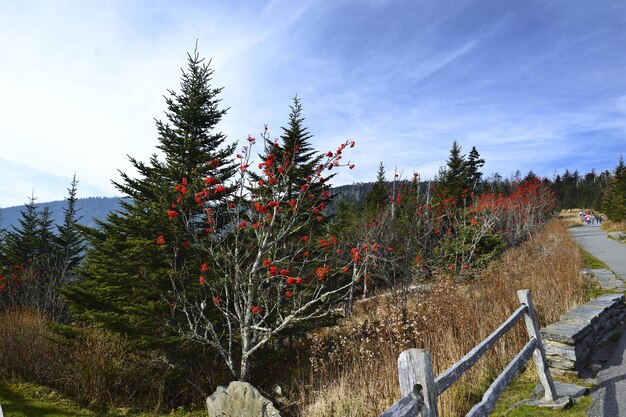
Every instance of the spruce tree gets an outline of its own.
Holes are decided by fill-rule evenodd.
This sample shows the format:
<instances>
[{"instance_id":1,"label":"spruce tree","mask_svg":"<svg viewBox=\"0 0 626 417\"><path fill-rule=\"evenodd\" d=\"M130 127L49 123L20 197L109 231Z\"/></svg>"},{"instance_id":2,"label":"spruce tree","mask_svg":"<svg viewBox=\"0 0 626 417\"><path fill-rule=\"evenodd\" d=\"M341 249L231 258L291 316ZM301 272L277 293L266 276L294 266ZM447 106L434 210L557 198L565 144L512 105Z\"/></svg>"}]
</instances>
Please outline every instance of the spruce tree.
<instances>
[{"instance_id":1,"label":"spruce tree","mask_svg":"<svg viewBox=\"0 0 626 417\"><path fill-rule=\"evenodd\" d=\"M374 213L384 208L389 200L388 188L385 169L382 161L380 161L376 181L367 195L365 199L365 208L367 212Z\"/></svg>"},{"instance_id":2,"label":"spruce tree","mask_svg":"<svg viewBox=\"0 0 626 417\"><path fill-rule=\"evenodd\" d=\"M467 192L471 186L468 178L467 163L465 155L461 154L461 148L457 141L454 141L451 148L449 157L446 166L441 170L437 184L437 189L439 198L454 198L458 206L463 205L463 194Z\"/></svg>"},{"instance_id":3,"label":"spruce tree","mask_svg":"<svg viewBox=\"0 0 626 417\"><path fill-rule=\"evenodd\" d=\"M475 146L473 146L468 156L466 164L467 178L472 191L478 190L482 176L482 172L479 170L485 165L485 160L481 158Z\"/></svg>"},{"instance_id":4,"label":"spruce tree","mask_svg":"<svg viewBox=\"0 0 626 417\"><path fill-rule=\"evenodd\" d=\"M275 153L277 148L281 151L290 158L291 169L287 171L289 182L288 188L286 191L289 199L293 197L299 191L301 186L306 182L306 178L315 174L315 169L320 162L323 156L313 148L310 143L312 136L308 130L304 125L304 118L302 115L302 106L301 101L298 96L294 96L287 126L281 128L283 132L280 138L280 144L276 147L271 143L270 153ZM319 190L311 190L311 192L319 192ZM322 183L319 187L323 187Z\"/></svg>"},{"instance_id":5,"label":"spruce tree","mask_svg":"<svg viewBox=\"0 0 626 417\"><path fill-rule=\"evenodd\" d=\"M78 210L76 206L77 200L77 187L78 181L74 174L66 199L66 206L63 211L64 215L62 224L57 226L58 233L56 237L56 243L59 257L65 271L70 271L77 267L81 260L84 247L84 239L80 233L78 221L81 219L77 214Z\"/></svg>"},{"instance_id":6,"label":"spruce tree","mask_svg":"<svg viewBox=\"0 0 626 417\"><path fill-rule=\"evenodd\" d=\"M329 190L329 185L325 182L335 175L330 175L322 181L311 183L310 179L318 175L318 168L325 156L313 148L310 142L313 136L304 125L303 108L299 97L295 96L291 105L287 126L281 127L282 133L279 140L271 141L267 130L263 133L265 155L258 155L264 161L268 157L275 162L274 168L274 175L286 176L283 190L288 200L297 199L303 185L308 184L306 194L318 196ZM324 209L317 213L322 220L313 222L309 225L314 231L319 232L325 228L327 221ZM260 193L267 193L271 191L267 188L275 185L265 183L265 187L257 188L255 192ZM303 200L304 209L313 209L311 201ZM253 174L254 181L258 183L263 175ZM330 194L326 200L326 204L331 202Z\"/></svg>"},{"instance_id":7,"label":"spruce tree","mask_svg":"<svg viewBox=\"0 0 626 417\"><path fill-rule=\"evenodd\" d=\"M32 261L45 250L40 239L40 233L42 230L42 220L41 215L37 212L37 208L35 203L36 199L33 194L20 212L19 224L7 232L6 239L6 257L9 267L14 267L18 265L24 266Z\"/></svg>"},{"instance_id":8,"label":"spruce tree","mask_svg":"<svg viewBox=\"0 0 626 417\"><path fill-rule=\"evenodd\" d=\"M602 207L609 219L613 221L621 221L626 219L626 164L623 157L620 154L619 162L614 171L614 175L609 180L609 184L604 197Z\"/></svg>"},{"instance_id":9,"label":"spruce tree","mask_svg":"<svg viewBox=\"0 0 626 417\"><path fill-rule=\"evenodd\" d=\"M187 69L182 71L180 91L167 91L165 121L157 120L158 145L161 155L153 154L147 163L130 157L130 161L137 173L136 178L121 171L121 181L113 183L127 198L121 201L122 210L110 215L87 235L90 246L79 272L80 280L65 291L73 319L90 323L127 335L132 343L139 347L165 346L174 337L166 324L172 309L163 295L171 288L170 275L173 270L193 277L197 256L194 243L184 231L204 227L198 219L205 208L210 205L214 195L195 196L185 190L193 184L208 183L226 184L236 170L231 158L235 145L225 146L226 137L215 129L227 110L220 109L218 96L222 89L210 86L213 72L196 51L189 55ZM176 248L177 257L174 263L164 257L160 246L165 242ZM204 204L197 203L199 198L205 198ZM184 216L176 214L182 211Z\"/></svg>"}]
</instances>

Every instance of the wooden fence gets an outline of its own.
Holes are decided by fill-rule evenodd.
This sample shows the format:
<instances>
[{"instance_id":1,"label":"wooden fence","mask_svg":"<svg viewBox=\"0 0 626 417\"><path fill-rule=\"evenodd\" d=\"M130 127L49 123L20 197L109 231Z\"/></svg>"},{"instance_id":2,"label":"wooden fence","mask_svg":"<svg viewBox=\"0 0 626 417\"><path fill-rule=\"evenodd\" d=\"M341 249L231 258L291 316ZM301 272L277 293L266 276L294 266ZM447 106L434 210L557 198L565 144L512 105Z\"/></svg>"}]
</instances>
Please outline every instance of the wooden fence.
<instances>
[{"instance_id":1,"label":"wooden fence","mask_svg":"<svg viewBox=\"0 0 626 417\"><path fill-rule=\"evenodd\" d=\"M437 397L443 393L480 359L488 349L523 317L526 325L529 341L495 380L483 395L482 400L471 409L466 417L488 416L503 391L529 360L533 357L540 381L545 391L544 400L553 402L557 397L554 383L549 370L529 290L521 290L516 293L522 305L498 328L459 361L435 378L433 374L431 358L428 351L421 349L410 349L401 353L398 360L399 381L402 398L378 417L417 417L434 417L438 417Z\"/></svg>"}]
</instances>

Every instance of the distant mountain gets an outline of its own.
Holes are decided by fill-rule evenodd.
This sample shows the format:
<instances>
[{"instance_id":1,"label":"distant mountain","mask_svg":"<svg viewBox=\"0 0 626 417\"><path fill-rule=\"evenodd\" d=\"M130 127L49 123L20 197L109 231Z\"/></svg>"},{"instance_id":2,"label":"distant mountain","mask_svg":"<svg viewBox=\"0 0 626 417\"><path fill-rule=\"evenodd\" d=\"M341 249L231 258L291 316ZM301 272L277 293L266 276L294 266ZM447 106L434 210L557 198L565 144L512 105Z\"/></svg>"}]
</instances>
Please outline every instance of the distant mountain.
<instances>
[{"instance_id":1,"label":"distant mountain","mask_svg":"<svg viewBox=\"0 0 626 417\"><path fill-rule=\"evenodd\" d=\"M102 197L78 198L76 205L78 210L78 216L82 217L78 223L92 227L96 226L96 220L104 220L109 213L116 210L120 210L120 198ZM331 188L331 194L335 196L328 208L328 213L334 213L336 205L342 198L349 202L362 202L374 183L354 183L356 184L346 185ZM9 229L14 225L18 225L21 217L21 211L25 210L24 205L0 209L0 229ZM48 207L54 224L62 224L63 220L63 210L65 207L65 201L52 201L54 202L36 203L37 210L43 210L44 207Z\"/></svg>"},{"instance_id":2,"label":"distant mountain","mask_svg":"<svg viewBox=\"0 0 626 417\"><path fill-rule=\"evenodd\" d=\"M95 220L104 220L110 212L120 209L120 198L102 197L79 198L76 203L76 207L78 210L79 223L91 227L96 226ZM9 229L14 225L18 225L21 217L21 211L25 211L25 206L18 206L0 209L0 228ZM37 210L43 210L44 207L48 207L50 211L53 223L58 225L63 223L63 211L66 206L65 201L52 201L54 202L36 203Z\"/></svg>"}]
</instances>

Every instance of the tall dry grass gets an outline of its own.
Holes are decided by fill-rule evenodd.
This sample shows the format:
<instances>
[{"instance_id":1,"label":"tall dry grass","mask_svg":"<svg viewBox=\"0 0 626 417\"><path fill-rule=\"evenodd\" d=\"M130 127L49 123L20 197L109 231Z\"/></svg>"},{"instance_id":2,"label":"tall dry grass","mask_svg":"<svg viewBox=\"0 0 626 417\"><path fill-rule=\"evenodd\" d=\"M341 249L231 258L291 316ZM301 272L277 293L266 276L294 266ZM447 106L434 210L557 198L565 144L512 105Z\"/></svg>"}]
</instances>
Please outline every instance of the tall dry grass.
<instances>
[{"instance_id":1,"label":"tall dry grass","mask_svg":"<svg viewBox=\"0 0 626 417\"><path fill-rule=\"evenodd\" d=\"M580 254L562 222L553 221L521 246L507 252L474 282L461 285L445 279L438 279L430 289L409 295L406 299L396 296L359 305L353 319L314 336L311 379L301 386L299 413L306 416L319 416L356 417L377 415L400 398L397 380L396 361L401 350L412 347L428 349L431 353L436 373L440 373L457 361L501 324L519 305L516 290L528 288L531 292L541 325L556 321L564 312L585 301L587 283L579 272L582 266ZM527 340L524 324L518 324L469 372L439 399L442 416L463 416L480 397L490 382L518 352Z\"/></svg>"},{"instance_id":2,"label":"tall dry grass","mask_svg":"<svg viewBox=\"0 0 626 417\"><path fill-rule=\"evenodd\" d=\"M39 310L12 309L0 312L0 374L5 378L14 378L46 385L57 389L79 402L96 407L125 407L139 409L158 409L163 403L164 380L155 376L149 369L148 361L144 358L139 357L128 349L121 338L99 329L85 328L71 340L59 341L57 336L48 330L46 317Z\"/></svg>"},{"instance_id":3,"label":"tall dry grass","mask_svg":"<svg viewBox=\"0 0 626 417\"><path fill-rule=\"evenodd\" d=\"M626 232L626 220L623 220L618 222L614 222L610 220L606 219L602 224L602 229L608 232L613 232L617 231Z\"/></svg>"},{"instance_id":4,"label":"tall dry grass","mask_svg":"<svg viewBox=\"0 0 626 417\"><path fill-rule=\"evenodd\" d=\"M583 221L579 215L580 209L575 208L570 210L561 210L558 217L567 227L581 226Z\"/></svg>"}]
</instances>

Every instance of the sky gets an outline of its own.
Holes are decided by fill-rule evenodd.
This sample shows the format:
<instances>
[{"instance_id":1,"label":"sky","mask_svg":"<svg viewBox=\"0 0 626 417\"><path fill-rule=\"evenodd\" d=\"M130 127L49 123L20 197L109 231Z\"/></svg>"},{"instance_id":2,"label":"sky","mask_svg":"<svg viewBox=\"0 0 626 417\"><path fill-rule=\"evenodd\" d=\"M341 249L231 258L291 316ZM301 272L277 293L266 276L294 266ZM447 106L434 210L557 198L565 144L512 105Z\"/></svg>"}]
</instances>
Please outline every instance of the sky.
<instances>
[{"instance_id":1,"label":"sky","mask_svg":"<svg viewBox=\"0 0 626 417\"><path fill-rule=\"evenodd\" d=\"M21 205L33 194L39 202L64 199L74 173L79 181L78 197L120 196L111 181L120 179L119 171L134 175L127 156L146 161L158 145L155 119L164 119L164 94L179 87L181 70L196 45L200 55L211 61L213 87L222 87L221 104L229 110L217 128L231 141L243 143L248 135L258 137L267 123L271 136L279 136L287 120L294 95L301 97L306 126L313 135L312 146L324 152L349 139L358 143L346 156L357 166L334 177L333 186L374 180L380 161L391 176L396 168L401 177L409 178L417 171L423 179L435 177L456 139L466 155L474 145L486 162L482 172L510 177L518 170L552 178L565 170L612 170L626 149L626 2L603 0L491 0L322 0L144 1L137 0L69 1L0 0L0 207Z\"/></svg>"}]
</instances>

